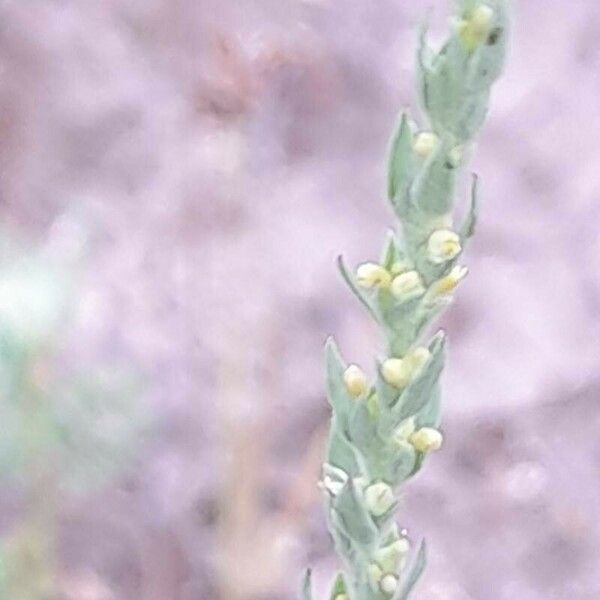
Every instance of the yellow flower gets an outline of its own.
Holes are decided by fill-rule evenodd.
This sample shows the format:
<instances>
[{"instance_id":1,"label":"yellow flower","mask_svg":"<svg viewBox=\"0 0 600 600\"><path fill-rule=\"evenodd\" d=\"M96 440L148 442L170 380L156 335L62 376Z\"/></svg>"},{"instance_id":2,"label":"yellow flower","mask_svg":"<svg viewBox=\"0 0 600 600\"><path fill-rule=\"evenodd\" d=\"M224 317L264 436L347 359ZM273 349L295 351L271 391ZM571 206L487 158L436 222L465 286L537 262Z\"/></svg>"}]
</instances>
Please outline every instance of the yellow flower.
<instances>
[{"instance_id":1,"label":"yellow flower","mask_svg":"<svg viewBox=\"0 0 600 600\"><path fill-rule=\"evenodd\" d=\"M378 565L386 572L398 572L405 564L407 555L410 549L410 543L406 537L401 537L390 544L378 550L375 555Z\"/></svg>"},{"instance_id":2,"label":"yellow flower","mask_svg":"<svg viewBox=\"0 0 600 600\"><path fill-rule=\"evenodd\" d=\"M478 30L488 30L494 18L495 14L493 9L487 5L483 4L475 9L472 14L470 20L473 27Z\"/></svg>"},{"instance_id":3,"label":"yellow flower","mask_svg":"<svg viewBox=\"0 0 600 600\"><path fill-rule=\"evenodd\" d=\"M471 51L486 40L490 32L495 15L494 9L484 4L482 4L474 9L469 17L459 22L458 27L458 32L461 39L466 48Z\"/></svg>"},{"instance_id":4,"label":"yellow flower","mask_svg":"<svg viewBox=\"0 0 600 600\"><path fill-rule=\"evenodd\" d=\"M399 388L404 387L408 382L408 374L402 359L396 358L391 358L384 361L381 367L381 372L384 380L389 384Z\"/></svg>"},{"instance_id":5,"label":"yellow flower","mask_svg":"<svg viewBox=\"0 0 600 600\"><path fill-rule=\"evenodd\" d=\"M368 382L365 373L356 365L350 365L345 371L343 377L344 383L348 392L354 397L358 397L364 394L368 387Z\"/></svg>"},{"instance_id":6,"label":"yellow flower","mask_svg":"<svg viewBox=\"0 0 600 600\"><path fill-rule=\"evenodd\" d=\"M383 482L378 482L369 486L365 491L365 504L370 513L376 517L382 516L384 514L393 506L395 499L392 488L387 484Z\"/></svg>"},{"instance_id":7,"label":"yellow flower","mask_svg":"<svg viewBox=\"0 0 600 600\"><path fill-rule=\"evenodd\" d=\"M419 156L426 159L436 149L439 142L439 138L434 132L421 132L416 137L413 143L413 151Z\"/></svg>"},{"instance_id":8,"label":"yellow flower","mask_svg":"<svg viewBox=\"0 0 600 600\"><path fill-rule=\"evenodd\" d=\"M431 356L431 352L427 348L423 347L417 347L412 351L405 357L405 361L409 361L409 364L412 371L414 373L419 369L429 360Z\"/></svg>"},{"instance_id":9,"label":"yellow flower","mask_svg":"<svg viewBox=\"0 0 600 600\"><path fill-rule=\"evenodd\" d=\"M450 272L449 274L433 283L430 289L433 296L436 297L443 297L448 296L455 290L458 285L468 274L468 269L463 266L455 266Z\"/></svg>"},{"instance_id":10,"label":"yellow flower","mask_svg":"<svg viewBox=\"0 0 600 600\"><path fill-rule=\"evenodd\" d=\"M356 279L359 286L365 288L370 289L376 287L388 288L391 282L391 275L385 268L378 264L374 263L364 263L357 268L356 275Z\"/></svg>"},{"instance_id":11,"label":"yellow flower","mask_svg":"<svg viewBox=\"0 0 600 600\"><path fill-rule=\"evenodd\" d=\"M443 437L440 431L433 428L423 427L409 436L409 441L415 448L417 450L421 452L427 452L440 449L443 442Z\"/></svg>"},{"instance_id":12,"label":"yellow flower","mask_svg":"<svg viewBox=\"0 0 600 600\"><path fill-rule=\"evenodd\" d=\"M388 573L382 577L380 583L380 587L383 593L389 596L392 596L396 590L398 585L398 578L395 574Z\"/></svg>"},{"instance_id":13,"label":"yellow flower","mask_svg":"<svg viewBox=\"0 0 600 600\"><path fill-rule=\"evenodd\" d=\"M400 274L394 278L391 284L391 293L398 299L406 301L417 297L423 294L425 290L421 276L417 271L411 270Z\"/></svg>"},{"instance_id":14,"label":"yellow flower","mask_svg":"<svg viewBox=\"0 0 600 600\"><path fill-rule=\"evenodd\" d=\"M462 248L460 242L460 237L453 231L446 229L441 229L435 231L430 235L427 246L428 259L435 264L442 264L453 259L461 252Z\"/></svg>"},{"instance_id":15,"label":"yellow flower","mask_svg":"<svg viewBox=\"0 0 600 600\"><path fill-rule=\"evenodd\" d=\"M381 367L381 372L384 379L387 383L401 389L407 385L420 369L429 359L431 354L427 348L419 347L408 353L403 359L395 358L390 358L384 361Z\"/></svg>"}]
</instances>

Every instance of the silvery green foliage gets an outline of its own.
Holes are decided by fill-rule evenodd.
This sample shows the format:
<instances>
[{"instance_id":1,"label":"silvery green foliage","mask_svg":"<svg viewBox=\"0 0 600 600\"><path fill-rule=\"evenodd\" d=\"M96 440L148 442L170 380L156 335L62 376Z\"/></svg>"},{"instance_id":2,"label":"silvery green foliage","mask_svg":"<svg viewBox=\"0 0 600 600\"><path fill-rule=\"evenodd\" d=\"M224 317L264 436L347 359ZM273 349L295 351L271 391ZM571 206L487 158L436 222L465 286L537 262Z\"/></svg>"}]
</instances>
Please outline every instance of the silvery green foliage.
<instances>
[{"instance_id":1,"label":"silvery green foliage","mask_svg":"<svg viewBox=\"0 0 600 600\"><path fill-rule=\"evenodd\" d=\"M43 252L23 252L14 247L0 259L0 419L3 425L0 440L0 476L21 479L27 474L29 455L37 448L43 448L44 455L51 455L62 488L72 491L84 491L100 485L120 470L132 456L140 433L149 423L136 399L137 385L131 374L122 369L94 367L83 372L65 373L55 368L55 359L61 354L60 343L68 323L67 315L75 310L76 278L73 269L62 262L45 256Z\"/></svg>"},{"instance_id":2,"label":"silvery green foliage","mask_svg":"<svg viewBox=\"0 0 600 600\"><path fill-rule=\"evenodd\" d=\"M468 240L474 233L477 211L477 179L473 177L470 204L462 223L454 224L453 213L456 182L470 143L487 114L492 83L498 78L504 61L507 32L507 10L504 0L463 0L459 2L449 38L437 52L428 45L425 31L421 33L418 54L418 93L427 124L421 128L406 114L401 115L391 142L387 186L389 200L400 222L401 234L390 233L380 262L363 264L353 275L340 258L339 267L346 282L380 327L386 344L386 355L377 361L375 378L371 382L357 366L348 366L331 339L326 346L327 390L333 413L321 484L325 496L328 525L343 566L330 595L339 600L406 600L426 565L425 543L410 551L406 532L398 529L395 520L398 487L420 471L427 453L440 446L440 378L445 362L445 337L441 331L423 346L420 341L435 318L447 306L466 269L456 264ZM303 599L311 599L309 576L303 586Z\"/></svg>"}]
</instances>

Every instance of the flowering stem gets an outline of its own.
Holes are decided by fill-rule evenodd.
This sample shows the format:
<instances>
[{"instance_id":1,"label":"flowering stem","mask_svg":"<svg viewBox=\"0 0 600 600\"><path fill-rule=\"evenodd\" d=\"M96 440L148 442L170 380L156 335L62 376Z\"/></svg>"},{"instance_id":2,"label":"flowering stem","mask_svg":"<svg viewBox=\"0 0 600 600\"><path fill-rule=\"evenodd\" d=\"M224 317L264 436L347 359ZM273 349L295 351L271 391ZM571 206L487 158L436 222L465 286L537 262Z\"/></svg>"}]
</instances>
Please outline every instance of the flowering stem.
<instances>
[{"instance_id":1,"label":"flowering stem","mask_svg":"<svg viewBox=\"0 0 600 600\"><path fill-rule=\"evenodd\" d=\"M457 263L475 227L477 206L477 180L473 181L471 206L463 223L455 227L453 213L456 182L470 144L487 114L491 86L501 72L505 53L508 20L505 0L459 0L450 35L438 52L429 47L423 31L418 54L418 90L427 125L419 128L405 113L401 117L391 142L388 173L388 197L400 224L401 234L390 233L380 260L361 264L353 275L339 262L342 277L379 325L388 353L377 361L375 378L370 379L357 365L347 365L331 339L326 348L328 398L333 411L327 453L320 484L325 496L328 525L343 567L331 594L332 600L406 600L425 567L426 553L423 541L416 552L411 552L407 532L396 525L397 489L420 470L429 452L440 449L443 439L440 430L440 378L444 365L445 334L440 331L424 346L420 340L436 317L447 307L468 270ZM308 580L303 593L305 599L312 597Z\"/></svg>"}]
</instances>

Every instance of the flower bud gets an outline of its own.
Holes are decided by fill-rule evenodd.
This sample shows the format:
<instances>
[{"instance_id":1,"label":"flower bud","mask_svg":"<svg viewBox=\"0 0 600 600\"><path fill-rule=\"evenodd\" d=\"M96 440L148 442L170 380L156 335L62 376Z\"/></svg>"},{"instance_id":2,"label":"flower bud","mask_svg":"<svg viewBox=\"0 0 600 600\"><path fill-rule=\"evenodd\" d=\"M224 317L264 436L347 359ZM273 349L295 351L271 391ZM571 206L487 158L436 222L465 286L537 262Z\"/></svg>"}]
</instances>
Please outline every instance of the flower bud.
<instances>
[{"instance_id":1,"label":"flower bud","mask_svg":"<svg viewBox=\"0 0 600 600\"><path fill-rule=\"evenodd\" d=\"M480 31L487 31L489 28L494 18L495 14L493 9L489 6L482 4L475 9L472 14L471 19L471 23L474 28Z\"/></svg>"},{"instance_id":2,"label":"flower bud","mask_svg":"<svg viewBox=\"0 0 600 600\"><path fill-rule=\"evenodd\" d=\"M410 544L407 538L403 537L384 547L377 551L376 556L377 562L384 572L398 572L402 568L406 561L406 557L410 549Z\"/></svg>"},{"instance_id":3,"label":"flower bud","mask_svg":"<svg viewBox=\"0 0 600 600\"><path fill-rule=\"evenodd\" d=\"M435 264L442 264L456 257L461 251L460 237L453 231L447 229L435 230L430 236L427 246L428 259Z\"/></svg>"},{"instance_id":4,"label":"flower bud","mask_svg":"<svg viewBox=\"0 0 600 600\"><path fill-rule=\"evenodd\" d=\"M459 36L468 50L473 50L485 41L490 31L495 15L494 9L484 4L482 4L473 10L469 18L459 22L458 27Z\"/></svg>"},{"instance_id":5,"label":"flower bud","mask_svg":"<svg viewBox=\"0 0 600 600\"><path fill-rule=\"evenodd\" d=\"M381 373L384 380L389 384L395 387L400 388L404 387L408 382L408 373L403 360L398 358L391 358L384 361L381 366Z\"/></svg>"},{"instance_id":6,"label":"flower bud","mask_svg":"<svg viewBox=\"0 0 600 600\"><path fill-rule=\"evenodd\" d=\"M356 272L356 279L359 286L368 289L377 287L388 288L391 282L391 275L385 268L380 265L373 263L364 263L359 266Z\"/></svg>"},{"instance_id":7,"label":"flower bud","mask_svg":"<svg viewBox=\"0 0 600 600\"><path fill-rule=\"evenodd\" d=\"M383 482L378 482L367 487L364 493L365 500L365 504L370 513L376 517L379 517L386 513L393 505L395 501L395 497L392 488L387 484Z\"/></svg>"},{"instance_id":8,"label":"flower bud","mask_svg":"<svg viewBox=\"0 0 600 600\"><path fill-rule=\"evenodd\" d=\"M383 575L381 568L375 563L370 563L367 568L367 573L372 586L376 588L381 580Z\"/></svg>"},{"instance_id":9,"label":"flower bud","mask_svg":"<svg viewBox=\"0 0 600 600\"><path fill-rule=\"evenodd\" d=\"M414 375L431 357L431 353L428 348L422 347L417 347L406 355L405 360L411 371L411 374Z\"/></svg>"},{"instance_id":10,"label":"flower bud","mask_svg":"<svg viewBox=\"0 0 600 600\"><path fill-rule=\"evenodd\" d=\"M449 274L433 283L430 289L434 297L442 297L450 295L456 288L461 281L468 275L468 268L459 265L452 268Z\"/></svg>"},{"instance_id":11,"label":"flower bud","mask_svg":"<svg viewBox=\"0 0 600 600\"><path fill-rule=\"evenodd\" d=\"M416 298L422 295L425 291L422 278L418 272L414 270L412 270L400 274L393 279L391 286L391 292L397 299L405 301Z\"/></svg>"},{"instance_id":12,"label":"flower bud","mask_svg":"<svg viewBox=\"0 0 600 600\"><path fill-rule=\"evenodd\" d=\"M346 594L343 593L336 596L335 595L335 600L348 600L348 598Z\"/></svg>"},{"instance_id":13,"label":"flower bud","mask_svg":"<svg viewBox=\"0 0 600 600\"><path fill-rule=\"evenodd\" d=\"M398 578L395 574L388 573L381 578L380 585L381 591L388 596L392 596L396 590L398 585Z\"/></svg>"},{"instance_id":14,"label":"flower bud","mask_svg":"<svg viewBox=\"0 0 600 600\"><path fill-rule=\"evenodd\" d=\"M440 449L443 442L443 437L440 431L427 427L423 427L409 436L409 441L415 448L417 450L421 452L427 452Z\"/></svg>"},{"instance_id":15,"label":"flower bud","mask_svg":"<svg viewBox=\"0 0 600 600\"><path fill-rule=\"evenodd\" d=\"M432 132L421 132L416 137L413 144L413 151L419 156L426 159L436 148L439 142L438 136Z\"/></svg>"},{"instance_id":16,"label":"flower bud","mask_svg":"<svg viewBox=\"0 0 600 600\"><path fill-rule=\"evenodd\" d=\"M405 387L431 357L431 352L426 348L422 347L418 347L407 354L403 359L395 358L388 359L383 362L381 368L381 373L384 380L389 384L400 389Z\"/></svg>"},{"instance_id":17,"label":"flower bud","mask_svg":"<svg viewBox=\"0 0 600 600\"><path fill-rule=\"evenodd\" d=\"M365 393L368 387L368 382L365 373L356 365L350 365L345 371L343 377L344 383L349 394L355 397L359 397Z\"/></svg>"}]
</instances>

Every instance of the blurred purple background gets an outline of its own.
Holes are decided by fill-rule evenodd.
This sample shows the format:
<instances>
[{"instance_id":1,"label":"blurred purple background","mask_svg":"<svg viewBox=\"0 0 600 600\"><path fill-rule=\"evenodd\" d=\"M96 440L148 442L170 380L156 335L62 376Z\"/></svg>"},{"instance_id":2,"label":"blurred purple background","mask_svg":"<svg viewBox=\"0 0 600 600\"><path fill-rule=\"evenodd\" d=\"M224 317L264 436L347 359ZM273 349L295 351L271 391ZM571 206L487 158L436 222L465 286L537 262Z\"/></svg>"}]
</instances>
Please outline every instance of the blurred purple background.
<instances>
[{"instance_id":1,"label":"blurred purple background","mask_svg":"<svg viewBox=\"0 0 600 600\"><path fill-rule=\"evenodd\" d=\"M4 0L0 6L0 197L3 228L38 244L58 239L68 245L73 223L88 231L85 273L66 360L91 363L109 360L129 365L145 380L140 402L156 424L141 440L138 458L115 484L61 505L58 564L67 600L273 600L293 597L303 567L312 565L321 599L337 565L325 526L316 484L328 416L323 390L322 343L332 332L349 360L369 366L379 343L376 330L336 274L335 256L342 252L351 264L378 257L391 214L384 200L384 155L398 109L414 105L413 72L416 27L432 5L434 30L442 31L449 7L446 1L371 0ZM445 376L445 448L405 490L403 521L414 538L427 537L431 551L429 567L414 597L432 600L595 600L600 597L600 277L600 9L594 0L515 0L512 48L506 73L495 89L493 105L472 166L482 177L483 202L479 232L466 258L472 273L443 321L451 340L450 363Z\"/></svg>"}]
</instances>

